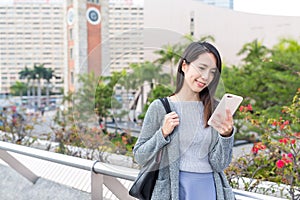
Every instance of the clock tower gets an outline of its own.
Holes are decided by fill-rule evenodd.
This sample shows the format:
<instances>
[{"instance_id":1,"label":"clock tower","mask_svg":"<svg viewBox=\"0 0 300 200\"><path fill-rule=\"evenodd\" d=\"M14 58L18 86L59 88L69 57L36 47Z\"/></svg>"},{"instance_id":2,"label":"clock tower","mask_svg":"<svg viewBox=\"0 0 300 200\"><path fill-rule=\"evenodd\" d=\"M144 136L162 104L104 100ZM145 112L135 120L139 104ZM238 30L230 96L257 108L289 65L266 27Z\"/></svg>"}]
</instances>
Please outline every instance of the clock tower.
<instances>
[{"instance_id":1,"label":"clock tower","mask_svg":"<svg viewBox=\"0 0 300 200\"><path fill-rule=\"evenodd\" d=\"M67 28L67 60L68 66L65 72L65 92L70 91L74 92L78 89L79 85L77 79L79 74L84 74L93 72L97 76L101 76L101 37L102 39L101 30L101 4L99 0L67 0L66 24Z\"/></svg>"}]
</instances>

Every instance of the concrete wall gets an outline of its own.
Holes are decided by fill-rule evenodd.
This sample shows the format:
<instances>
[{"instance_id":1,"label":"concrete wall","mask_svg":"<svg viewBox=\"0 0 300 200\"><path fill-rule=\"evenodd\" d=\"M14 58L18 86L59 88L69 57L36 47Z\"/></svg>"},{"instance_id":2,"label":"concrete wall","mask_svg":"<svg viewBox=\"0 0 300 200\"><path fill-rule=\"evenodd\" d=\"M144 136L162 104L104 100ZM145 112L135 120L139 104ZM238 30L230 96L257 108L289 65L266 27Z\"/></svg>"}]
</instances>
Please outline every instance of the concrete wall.
<instances>
[{"instance_id":1,"label":"concrete wall","mask_svg":"<svg viewBox=\"0 0 300 200\"><path fill-rule=\"evenodd\" d=\"M157 37L154 38L148 34L145 35L146 44L157 44L172 43L178 41L178 37L190 32L190 21L191 13L194 12L194 27L196 39L206 35L214 36L216 45L220 50L223 56L225 63L231 64L235 64L239 63L241 58L236 55L245 43L250 42L256 39L262 40L264 45L271 47L282 37L290 37L300 41L300 17L294 17L272 16L251 14L239 12L228 9L207 5L198 1L190 0L166 0L162 1L158 0L145 0L145 16L144 22L146 31L152 28L156 28ZM152 52L147 52L145 60L153 58Z\"/></svg>"}]
</instances>

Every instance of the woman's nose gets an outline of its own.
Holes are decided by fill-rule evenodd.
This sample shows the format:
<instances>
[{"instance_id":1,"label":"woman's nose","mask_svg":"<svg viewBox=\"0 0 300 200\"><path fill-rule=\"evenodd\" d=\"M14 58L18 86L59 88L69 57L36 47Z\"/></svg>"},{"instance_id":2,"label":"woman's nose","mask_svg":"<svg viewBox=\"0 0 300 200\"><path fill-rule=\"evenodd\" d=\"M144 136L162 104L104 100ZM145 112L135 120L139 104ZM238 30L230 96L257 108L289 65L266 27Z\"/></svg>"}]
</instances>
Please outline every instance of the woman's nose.
<instances>
[{"instance_id":1,"label":"woman's nose","mask_svg":"<svg viewBox=\"0 0 300 200\"><path fill-rule=\"evenodd\" d=\"M201 75L204 80L208 80L209 78L209 70L204 70L206 71L203 71Z\"/></svg>"}]
</instances>

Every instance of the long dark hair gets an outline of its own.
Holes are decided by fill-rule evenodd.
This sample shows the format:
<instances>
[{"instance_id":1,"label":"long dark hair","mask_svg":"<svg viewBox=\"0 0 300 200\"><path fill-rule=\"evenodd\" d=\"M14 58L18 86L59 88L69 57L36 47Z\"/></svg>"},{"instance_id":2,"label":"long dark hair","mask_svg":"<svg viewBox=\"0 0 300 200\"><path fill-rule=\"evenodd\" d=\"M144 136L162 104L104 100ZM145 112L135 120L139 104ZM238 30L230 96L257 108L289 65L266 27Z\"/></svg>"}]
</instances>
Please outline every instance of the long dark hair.
<instances>
[{"instance_id":1,"label":"long dark hair","mask_svg":"<svg viewBox=\"0 0 300 200\"><path fill-rule=\"evenodd\" d=\"M212 114L213 110L215 106L215 100L214 98L218 83L219 83L220 76L222 68L222 64L221 57L217 49L211 44L207 42L193 42L186 48L179 62L177 73L177 81L176 85L175 94L179 92L181 89L183 85L184 81L184 73L182 70L182 65L184 61L188 64L189 64L197 59L200 54L207 53L211 53L215 56L217 68L219 73L215 73L214 77L210 84L204 89L199 93L200 100L201 100L204 106L204 119L205 127L208 127L208 123L207 125L208 120Z\"/></svg>"}]
</instances>

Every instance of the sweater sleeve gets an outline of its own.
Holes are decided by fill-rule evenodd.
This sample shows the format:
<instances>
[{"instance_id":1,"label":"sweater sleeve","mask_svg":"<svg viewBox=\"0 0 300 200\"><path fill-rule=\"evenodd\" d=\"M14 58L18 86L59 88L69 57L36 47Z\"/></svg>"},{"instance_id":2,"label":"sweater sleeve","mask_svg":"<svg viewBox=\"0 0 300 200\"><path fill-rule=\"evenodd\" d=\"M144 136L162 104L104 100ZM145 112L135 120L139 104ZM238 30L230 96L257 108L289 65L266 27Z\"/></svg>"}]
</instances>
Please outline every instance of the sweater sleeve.
<instances>
[{"instance_id":1,"label":"sweater sleeve","mask_svg":"<svg viewBox=\"0 0 300 200\"><path fill-rule=\"evenodd\" d=\"M164 138L161 129L162 123L166 114L165 110L162 104L159 100L154 100L150 105L146 113L143 124L142 128L137 141L133 149L134 157L138 164L142 165L146 164L148 160L154 156L160 149L170 142L170 137Z\"/></svg>"},{"instance_id":2,"label":"sweater sleeve","mask_svg":"<svg viewBox=\"0 0 300 200\"><path fill-rule=\"evenodd\" d=\"M216 131L215 130L214 134L218 134L216 141L209 154L209 161L213 170L217 172L221 172L226 168L228 167L232 159L232 150L234 142L235 129L234 128L233 134L229 137L223 137Z\"/></svg>"}]
</instances>

